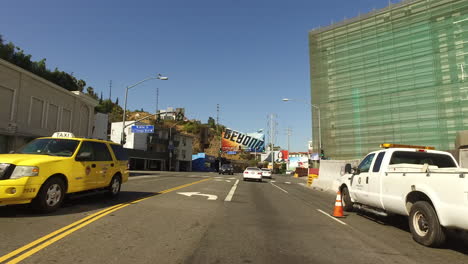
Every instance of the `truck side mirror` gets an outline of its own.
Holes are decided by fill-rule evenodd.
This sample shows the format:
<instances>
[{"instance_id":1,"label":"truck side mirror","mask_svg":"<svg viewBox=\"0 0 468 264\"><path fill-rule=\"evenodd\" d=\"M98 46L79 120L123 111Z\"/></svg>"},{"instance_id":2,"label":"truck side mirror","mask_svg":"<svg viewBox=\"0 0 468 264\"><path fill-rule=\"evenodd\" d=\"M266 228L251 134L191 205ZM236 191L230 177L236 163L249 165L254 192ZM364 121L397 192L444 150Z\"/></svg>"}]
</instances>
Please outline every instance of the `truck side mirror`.
<instances>
[{"instance_id":1,"label":"truck side mirror","mask_svg":"<svg viewBox=\"0 0 468 264\"><path fill-rule=\"evenodd\" d=\"M346 164L344 170L346 174L351 174L352 172L352 168L351 164L347 163L349 164Z\"/></svg>"}]
</instances>

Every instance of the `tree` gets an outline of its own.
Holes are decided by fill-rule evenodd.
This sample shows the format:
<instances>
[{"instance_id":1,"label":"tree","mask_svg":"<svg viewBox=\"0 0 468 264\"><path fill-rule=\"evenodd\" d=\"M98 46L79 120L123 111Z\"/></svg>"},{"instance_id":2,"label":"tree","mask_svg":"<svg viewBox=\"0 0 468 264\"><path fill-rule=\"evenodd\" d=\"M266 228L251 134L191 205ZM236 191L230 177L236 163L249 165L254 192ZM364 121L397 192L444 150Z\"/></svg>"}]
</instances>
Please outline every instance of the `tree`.
<instances>
[{"instance_id":1,"label":"tree","mask_svg":"<svg viewBox=\"0 0 468 264\"><path fill-rule=\"evenodd\" d=\"M210 128L216 128L216 124L214 118L210 117L209 118L207 123Z\"/></svg>"},{"instance_id":2,"label":"tree","mask_svg":"<svg viewBox=\"0 0 468 264\"><path fill-rule=\"evenodd\" d=\"M99 98L97 94L97 93L94 92L94 88L90 86L87 88L87 92L86 93L95 99L98 100Z\"/></svg>"},{"instance_id":3,"label":"tree","mask_svg":"<svg viewBox=\"0 0 468 264\"><path fill-rule=\"evenodd\" d=\"M82 80L78 80L71 74L66 73L57 69L57 67L53 72L46 68L46 60L45 58L39 61L35 62L31 60L31 54L26 54L24 50L10 42L6 43L2 36L0 34L0 58L5 60L37 75L70 91L83 91L86 84L86 82Z\"/></svg>"}]
</instances>

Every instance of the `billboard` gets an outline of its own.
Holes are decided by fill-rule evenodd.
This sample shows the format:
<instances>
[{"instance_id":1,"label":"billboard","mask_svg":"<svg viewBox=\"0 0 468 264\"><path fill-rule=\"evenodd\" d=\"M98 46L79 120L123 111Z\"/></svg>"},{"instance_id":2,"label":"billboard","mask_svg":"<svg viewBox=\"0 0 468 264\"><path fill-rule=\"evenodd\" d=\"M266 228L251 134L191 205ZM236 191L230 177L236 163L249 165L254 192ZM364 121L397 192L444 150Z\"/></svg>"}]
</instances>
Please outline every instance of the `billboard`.
<instances>
[{"instance_id":1,"label":"billboard","mask_svg":"<svg viewBox=\"0 0 468 264\"><path fill-rule=\"evenodd\" d=\"M291 157L289 160L289 168L290 170L294 170L297 168L308 168L309 166L308 161L308 157Z\"/></svg>"},{"instance_id":2,"label":"billboard","mask_svg":"<svg viewBox=\"0 0 468 264\"><path fill-rule=\"evenodd\" d=\"M280 151L275 151L275 162L286 162L289 158L289 152L286 150L282 150Z\"/></svg>"},{"instance_id":3,"label":"billboard","mask_svg":"<svg viewBox=\"0 0 468 264\"><path fill-rule=\"evenodd\" d=\"M275 163L280 163L287 162L289 158L289 152L286 150L282 150L280 151L273 151L273 158ZM262 154L261 157L261 161L264 162L264 161L271 162L272 154L271 150L270 152L269 150L266 154Z\"/></svg>"},{"instance_id":4,"label":"billboard","mask_svg":"<svg viewBox=\"0 0 468 264\"><path fill-rule=\"evenodd\" d=\"M261 133L243 133L235 130L227 129L222 133L222 151L225 152L232 151L263 152L265 148L265 135Z\"/></svg>"}]
</instances>

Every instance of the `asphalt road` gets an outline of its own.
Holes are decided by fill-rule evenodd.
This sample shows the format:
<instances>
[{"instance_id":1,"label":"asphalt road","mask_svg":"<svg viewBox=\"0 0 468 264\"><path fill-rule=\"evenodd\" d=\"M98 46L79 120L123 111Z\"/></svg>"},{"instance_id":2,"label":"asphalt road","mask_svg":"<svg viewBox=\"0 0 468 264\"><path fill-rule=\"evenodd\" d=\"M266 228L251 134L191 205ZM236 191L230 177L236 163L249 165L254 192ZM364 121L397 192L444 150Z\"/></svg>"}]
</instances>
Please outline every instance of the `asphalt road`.
<instances>
[{"instance_id":1,"label":"asphalt road","mask_svg":"<svg viewBox=\"0 0 468 264\"><path fill-rule=\"evenodd\" d=\"M335 195L309 189L304 186L304 180L285 176L278 176L263 182L243 182L240 175L220 175L209 173L166 173L149 174L142 172L123 186L121 195L116 199L107 198L103 193L70 198L58 212L48 215L36 215L25 206L0 207L0 263L205 263L426 263L468 263L468 241L463 234L452 234L450 241L444 248L436 249L424 247L412 241L405 218L378 218L371 215L351 213L338 221L327 214L333 211Z\"/></svg>"}]
</instances>

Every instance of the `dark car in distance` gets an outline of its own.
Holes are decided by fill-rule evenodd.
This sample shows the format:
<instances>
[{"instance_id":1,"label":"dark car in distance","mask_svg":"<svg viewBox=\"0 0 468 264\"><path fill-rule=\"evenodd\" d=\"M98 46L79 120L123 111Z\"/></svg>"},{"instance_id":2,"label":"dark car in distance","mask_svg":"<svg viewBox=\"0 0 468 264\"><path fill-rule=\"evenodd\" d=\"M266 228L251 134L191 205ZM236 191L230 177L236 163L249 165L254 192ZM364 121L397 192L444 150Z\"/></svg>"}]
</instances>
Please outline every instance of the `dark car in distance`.
<instances>
[{"instance_id":1,"label":"dark car in distance","mask_svg":"<svg viewBox=\"0 0 468 264\"><path fill-rule=\"evenodd\" d=\"M234 169L232 165L233 164L223 164L220 169L219 172L219 174L224 174L222 175L226 174L233 175L234 173Z\"/></svg>"}]
</instances>

